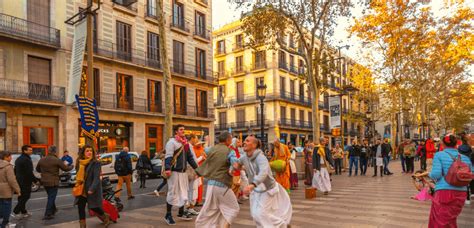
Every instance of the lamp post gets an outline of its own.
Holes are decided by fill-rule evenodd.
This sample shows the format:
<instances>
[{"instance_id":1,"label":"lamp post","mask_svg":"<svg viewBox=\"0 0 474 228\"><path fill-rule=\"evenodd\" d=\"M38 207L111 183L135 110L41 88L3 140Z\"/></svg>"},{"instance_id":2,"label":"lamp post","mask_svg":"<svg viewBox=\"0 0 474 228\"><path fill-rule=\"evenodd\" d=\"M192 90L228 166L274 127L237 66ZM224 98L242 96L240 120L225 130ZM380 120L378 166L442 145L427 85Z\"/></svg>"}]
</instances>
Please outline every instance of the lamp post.
<instances>
[{"instance_id":1,"label":"lamp post","mask_svg":"<svg viewBox=\"0 0 474 228\"><path fill-rule=\"evenodd\" d=\"M367 136L369 143L372 143L372 117L371 119L372 115L371 116L372 112L369 110L367 110L366 114L368 121L368 136Z\"/></svg>"},{"instance_id":2,"label":"lamp post","mask_svg":"<svg viewBox=\"0 0 474 228\"><path fill-rule=\"evenodd\" d=\"M258 99L260 100L260 109L261 127L261 138L263 144L264 142L264 101L266 94L266 90L267 86L265 85L263 81L257 86Z\"/></svg>"}]
</instances>

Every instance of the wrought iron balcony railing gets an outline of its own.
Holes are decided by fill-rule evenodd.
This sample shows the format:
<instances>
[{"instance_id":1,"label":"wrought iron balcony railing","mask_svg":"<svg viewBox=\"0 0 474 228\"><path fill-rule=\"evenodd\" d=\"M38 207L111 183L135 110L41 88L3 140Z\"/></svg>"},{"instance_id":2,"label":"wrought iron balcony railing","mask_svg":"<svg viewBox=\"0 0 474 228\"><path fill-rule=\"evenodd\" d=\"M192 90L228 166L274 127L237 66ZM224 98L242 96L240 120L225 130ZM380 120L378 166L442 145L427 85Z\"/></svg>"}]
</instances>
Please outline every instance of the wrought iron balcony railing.
<instances>
[{"instance_id":1,"label":"wrought iron balcony railing","mask_svg":"<svg viewBox=\"0 0 474 228\"><path fill-rule=\"evenodd\" d=\"M173 59L170 60L171 66L170 64L171 72L173 73L188 76L193 76L199 79L202 79L211 82L215 83L217 82L217 78L215 73L210 69L201 68L198 66L190 64L187 64L181 61L177 60L171 60Z\"/></svg>"},{"instance_id":2,"label":"wrought iron balcony railing","mask_svg":"<svg viewBox=\"0 0 474 228\"><path fill-rule=\"evenodd\" d=\"M54 86L48 85L38 84L25 81L14 80L8 79L0 79L0 97L4 97L8 98L19 99L34 100L51 102L58 103L65 103L65 87Z\"/></svg>"},{"instance_id":3,"label":"wrought iron balcony railing","mask_svg":"<svg viewBox=\"0 0 474 228\"><path fill-rule=\"evenodd\" d=\"M149 17L157 20L158 18L157 7L151 6L153 5L146 4L145 7L145 17Z\"/></svg>"},{"instance_id":4,"label":"wrought iron balcony railing","mask_svg":"<svg viewBox=\"0 0 474 228\"><path fill-rule=\"evenodd\" d=\"M308 129L312 128L312 122L299 120L294 119L290 119L282 118L279 121L279 125L287 127L299 128L303 128Z\"/></svg>"},{"instance_id":5,"label":"wrought iron balcony railing","mask_svg":"<svg viewBox=\"0 0 474 228\"><path fill-rule=\"evenodd\" d=\"M180 30L186 33L190 33L189 24L188 22L183 19L185 18L174 17L176 16L171 15L170 20L170 26L171 28L175 28Z\"/></svg>"},{"instance_id":6,"label":"wrought iron balcony railing","mask_svg":"<svg viewBox=\"0 0 474 228\"><path fill-rule=\"evenodd\" d=\"M260 62L256 62L252 64L252 70L256 71L254 70L266 69L267 67L267 63L264 61L258 61Z\"/></svg>"},{"instance_id":7,"label":"wrought iron balcony railing","mask_svg":"<svg viewBox=\"0 0 474 228\"><path fill-rule=\"evenodd\" d=\"M60 48L60 30L47 26L39 24L35 22L0 13L0 35L5 37L17 39L30 42L31 43L40 44L56 48Z\"/></svg>"},{"instance_id":8,"label":"wrought iron balcony railing","mask_svg":"<svg viewBox=\"0 0 474 228\"><path fill-rule=\"evenodd\" d=\"M204 28L203 28L196 26L195 28L194 35L204 39L206 40L210 40L210 32Z\"/></svg>"},{"instance_id":9,"label":"wrought iron balcony railing","mask_svg":"<svg viewBox=\"0 0 474 228\"><path fill-rule=\"evenodd\" d=\"M278 66L279 64L279 69L281 69L287 71L288 71L288 67L286 63L287 62L279 62Z\"/></svg>"}]
</instances>

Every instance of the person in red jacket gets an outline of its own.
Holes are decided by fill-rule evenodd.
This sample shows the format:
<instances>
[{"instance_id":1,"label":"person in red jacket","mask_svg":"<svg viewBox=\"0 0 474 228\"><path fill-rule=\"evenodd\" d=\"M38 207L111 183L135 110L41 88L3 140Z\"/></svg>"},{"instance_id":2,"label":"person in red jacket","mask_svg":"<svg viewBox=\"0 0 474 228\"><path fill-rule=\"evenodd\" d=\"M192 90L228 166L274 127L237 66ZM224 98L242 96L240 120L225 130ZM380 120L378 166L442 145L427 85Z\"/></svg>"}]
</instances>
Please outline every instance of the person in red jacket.
<instances>
[{"instance_id":1,"label":"person in red jacket","mask_svg":"<svg viewBox=\"0 0 474 228\"><path fill-rule=\"evenodd\" d=\"M241 181L241 175L240 170L234 170L233 173L233 183L231 188L237 198L239 198L240 193L241 193L240 189ZM232 150L236 152L235 153L238 160L240 157L239 149L239 145L241 144L240 140L237 138L233 138L232 141L231 145L228 147Z\"/></svg>"},{"instance_id":2,"label":"person in red jacket","mask_svg":"<svg viewBox=\"0 0 474 228\"><path fill-rule=\"evenodd\" d=\"M425 167L429 170L431 170L433 158L436 151L435 143L434 143L433 139L429 138L426 141L425 145L426 151L426 163L427 167Z\"/></svg>"}]
</instances>

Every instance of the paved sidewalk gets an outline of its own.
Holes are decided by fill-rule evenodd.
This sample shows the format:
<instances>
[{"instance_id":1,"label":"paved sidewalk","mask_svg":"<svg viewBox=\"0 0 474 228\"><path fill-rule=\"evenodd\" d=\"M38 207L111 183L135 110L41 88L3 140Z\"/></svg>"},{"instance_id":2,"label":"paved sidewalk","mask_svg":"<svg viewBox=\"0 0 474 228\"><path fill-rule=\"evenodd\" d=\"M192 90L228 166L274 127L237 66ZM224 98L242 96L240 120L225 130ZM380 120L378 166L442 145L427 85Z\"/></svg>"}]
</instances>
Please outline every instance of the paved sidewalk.
<instances>
[{"instance_id":1,"label":"paved sidewalk","mask_svg":"<svg viewBox=\"0 0 474 228\"><path fill-rule=\"evenodd\" d=\"M421 202L410 199L416 192L411 182L411 177L400 173L399 162L392 163L394 175L372 178L373 170L370 166L366 176L349 177L345 174L340 176L333 176L333 190L327 197L319 193L316 199L308 200L304 199L304 187L300 186L298 190L292 191L291 196L293 207L292 227L329 227L405 227L418 227L423 228L427 226L431 202ZM123 212L118 223L110 226L112 228L138 227L142 228L155 227L167 227L163 219L165 212L165 205L156 206ZM458 219L459 228L474 228L474 205L464 206L462 214ZM249 205L246 201L241 207L240 214L232 227L255 227L249 213ZM177 222L176 227L194 227L194 221L178 221L175 215ZM71 222L51 226L68 228L79 227L78 222ZM88 222L88 227L101 227L97 218L90 218ZM156 197L151 195L148 197Z\"/></svg>"}]
</instances>

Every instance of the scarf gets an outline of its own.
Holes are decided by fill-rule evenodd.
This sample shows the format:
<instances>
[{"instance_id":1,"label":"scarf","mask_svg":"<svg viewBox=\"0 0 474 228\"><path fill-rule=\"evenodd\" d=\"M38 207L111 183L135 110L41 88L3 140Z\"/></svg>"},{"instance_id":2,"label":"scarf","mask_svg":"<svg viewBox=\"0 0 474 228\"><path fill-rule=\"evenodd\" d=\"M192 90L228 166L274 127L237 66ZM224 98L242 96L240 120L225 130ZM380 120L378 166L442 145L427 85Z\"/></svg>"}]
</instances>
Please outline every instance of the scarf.
<instances>
[{"instance_id":1,"label":"scarf","mask_svg":"<svg viewBox=\"0 0 474 228\"><path fill-rule=\"evenodd\" d=\"M183 145L183 146L187 144L188 143L186 138L185 136L181 137L177 135L175 135L174 139Z\"/></svg>"},{"instance_id":2,"label":"scarf","mask_svg":"<svg viewBox=\"0 0 474 228\"><path fill-rule=\"evenodd\" d=\"M89 164L92 159L92 157L88 159L83 159L79 160L79 169L76 175L76 186L81 185L83 185L85 180L85 169L88 164Z\"/></svg>"}]
</instances>

